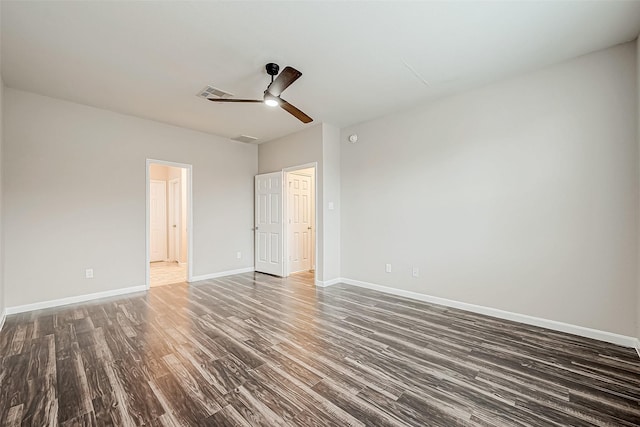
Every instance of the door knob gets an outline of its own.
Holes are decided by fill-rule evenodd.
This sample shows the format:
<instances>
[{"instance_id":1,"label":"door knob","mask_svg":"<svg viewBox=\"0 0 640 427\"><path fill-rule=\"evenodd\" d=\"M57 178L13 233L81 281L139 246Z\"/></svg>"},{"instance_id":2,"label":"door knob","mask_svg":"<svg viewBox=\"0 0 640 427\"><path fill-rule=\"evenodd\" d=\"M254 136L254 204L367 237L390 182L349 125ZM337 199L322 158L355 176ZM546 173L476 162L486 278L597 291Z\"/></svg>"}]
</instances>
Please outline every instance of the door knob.
<instances>
[{"instance_id":1,"label":"door knob","mask_svg":"<svg viewBox=\"0 0 640 427\"><path fill-rule=\"evenodd\" d=\"M308 229L309 230L311 230L313 228L309 226Z\"/></svg>"}]
</instances>

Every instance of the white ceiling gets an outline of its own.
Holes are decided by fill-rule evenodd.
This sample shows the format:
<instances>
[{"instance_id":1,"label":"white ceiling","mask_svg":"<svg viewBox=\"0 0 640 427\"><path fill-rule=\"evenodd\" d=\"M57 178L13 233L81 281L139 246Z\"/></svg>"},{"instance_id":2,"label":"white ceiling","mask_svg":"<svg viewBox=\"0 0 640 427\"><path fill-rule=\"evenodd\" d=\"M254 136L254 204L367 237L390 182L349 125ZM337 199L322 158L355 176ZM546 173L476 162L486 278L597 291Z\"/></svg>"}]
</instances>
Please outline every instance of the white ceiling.
<instances>
[{"instance_id":1,"label":"white ceiling","mask_svg":"<svg viewBox=\"0 0 640 427\"><path fill-rule=\"evenodd\" d=\"M57 2L2 1L2 77L8 86L229 137L247 133L264 141L300 130L304 125L282 110L258 104L213 104L195 96L208 83L241 97L259 98L269 81L263 65L271 61L297 68L304 74L282 96L318 121L344 126L361 122L434 98L630 40L640 33L640 1L562 2L267 2Z\"/></svg>"}]
</instances>

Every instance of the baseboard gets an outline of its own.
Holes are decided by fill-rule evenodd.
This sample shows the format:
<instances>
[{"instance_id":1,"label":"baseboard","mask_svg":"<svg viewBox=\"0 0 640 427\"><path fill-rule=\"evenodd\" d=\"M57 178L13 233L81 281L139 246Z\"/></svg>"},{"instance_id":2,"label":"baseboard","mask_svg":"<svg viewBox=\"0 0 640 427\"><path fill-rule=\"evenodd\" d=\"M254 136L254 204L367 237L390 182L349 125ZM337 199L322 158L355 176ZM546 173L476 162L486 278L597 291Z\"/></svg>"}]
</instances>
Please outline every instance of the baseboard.
<instances>
[{"instance_id":1,"label":"baseboard","mask_svg":"<svg viewBox=\"0 0 640 427\"><path fill-rule=\"evenodd\" d=\"M640 358L640 339L637 339L635 344L635 348L638 355Z\"/></svg>"},{"instance_id":2,"label":"baseboard","mask_svg":"<svg viewBox=\"0 0 640 427\"><path fill-rule=\"evenodd\" d=\"M340 283L342 283L342 279L340 278L336 278L334 279L333 279L326 281L315 280L315 285L319 287L327 287Z\"/></svg>"},{"instance_id":3,"label":"baseboard","mask_svg":"<svg viewBox=\"0 0 640 427\"><path fill-rule=\"evenodd\" d=\"M55 307L84 302L96 299L104 298L137 292L143 292L147 290L144 285L141 286L137 286L112 290L76 296L40 302L5 308L7 315Z\"/></svg>"},{"instance_id":4,"label":"baseboard","mask_svg":"<svg viewBox=\"0 0 640 427\"><path fill-rule=\"evenodd\" d=\"M6 313L7 314L5 309L3 309L1 314L0 315L0 331L1 331L4 325L6 317Z\"/></svg>"},{"instance_id":5,"label":"baseboard","mask_svg":"<svg viewBox=\"0 0 640 427\"><path fill-rule=\"evenodd\" d=\"M190 282L193 282L205 280L218 278L233 275L251 272L255 271L254 266L245 268L214 273L204 275L194 276L191 278Z\"/></svg>"},{"instance_id":6,"label":"baseboard","mask_svg":"<svg viewBox=\"0 0 640 427\"><path fill-rule=\"evenodd\" d=\"M627 336L556 321L536 317L468 303L461 302L419 293L351 279L344 278L340 281L346 284L369 289L431 303L459 309L498 318L549 329L607 342L631 348L636 347L638 340L634 337Z\"/></svg>"}]
</instances>

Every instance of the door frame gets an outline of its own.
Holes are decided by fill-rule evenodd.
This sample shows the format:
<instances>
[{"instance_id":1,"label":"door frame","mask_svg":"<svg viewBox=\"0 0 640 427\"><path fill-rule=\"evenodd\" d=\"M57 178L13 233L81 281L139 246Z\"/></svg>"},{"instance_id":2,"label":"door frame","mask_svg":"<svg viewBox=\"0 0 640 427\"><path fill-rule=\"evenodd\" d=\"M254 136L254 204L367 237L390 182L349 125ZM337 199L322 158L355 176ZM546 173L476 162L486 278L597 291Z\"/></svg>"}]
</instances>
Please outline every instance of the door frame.
<instances>
[{"instance_id":1,"label":"door frame","mask_svg":"<svg viewBox=\"0 0 640 427\"><path fill-rule=\"evenodd\" d=\"M288 183L288 174L299 170L313 168L313 178L314 222L314 259L313 264L314 272L314 276L317 276L318 260L318 197L317 162L313 162L281 169L284 173L284 180L288 185L284 185L283 196L283 211L288 215L288 202L289 198ZM284 277L288 277L290 274L289 251L289 233L290 229L288 219L283 219L284 225L283 252L283 256L285 260Z\"/></svg>"},{"instance_id":2,"label":"door frame","mask_svg":"<svg viewBox=\"0 0 640 427\"><path fill-rule=\"evenodd\" d=\"M186 217L187 235L187 282L192 282L193 274L193 210L192 177L193 167L191 164L179 163L170 161L146 158L145 180L146 194L145 209L146 213L145 224L145 288L150 290L150 193L150 166L153 164L182 168L186 169L186 179L187 213Z\"/></svg>"}]
</instances>

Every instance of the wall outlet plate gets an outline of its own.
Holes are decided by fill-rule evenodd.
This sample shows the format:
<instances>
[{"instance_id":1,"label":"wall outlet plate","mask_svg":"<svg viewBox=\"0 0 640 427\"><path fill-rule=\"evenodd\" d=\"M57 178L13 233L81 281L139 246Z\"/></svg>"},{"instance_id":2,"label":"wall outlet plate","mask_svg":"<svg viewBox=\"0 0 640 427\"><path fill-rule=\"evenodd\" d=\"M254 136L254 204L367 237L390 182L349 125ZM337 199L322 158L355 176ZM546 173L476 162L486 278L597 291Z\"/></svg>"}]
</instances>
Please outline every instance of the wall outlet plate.
<instances>
[{"instance_id":1,"label":"wall outlet plate","mask_svg":"<svg viewBox=\"0 0 640 427\"><path fill-rule=\"evenodd\" d=\"M388 262L385 266L385 269L386 273L391 273L392 271L392 265L389 263Z\"/></svg>"},{"instance_id":2,"label":"wall outlet plate","mask_svg":"<svg viewBox=\"0 0 640 427\"><path fill-rule=\"evenodd\" d=\"M85 272L85 278L90 279L94 277L94 273L93 269L86 269Z\"/></svg>"},{"instance_id":3,"label":"wall outlet plate","mask_svg":"<svg viewBox=\"0 0 640 427\"><path fill-rule=\"evenodd\" d=\"M419 268L417 267L413 267L412 272L412 277L416 278L419 277Z\"/></svg>"}]
</instances>

